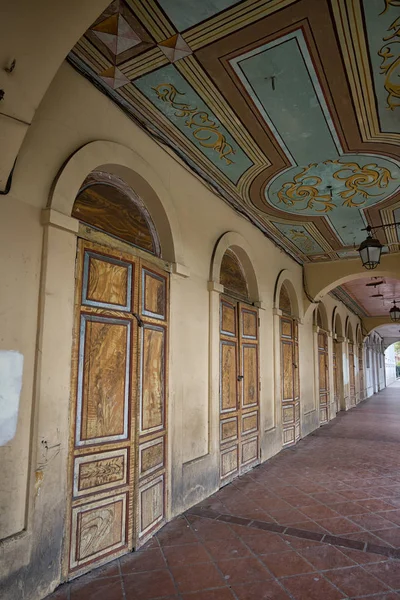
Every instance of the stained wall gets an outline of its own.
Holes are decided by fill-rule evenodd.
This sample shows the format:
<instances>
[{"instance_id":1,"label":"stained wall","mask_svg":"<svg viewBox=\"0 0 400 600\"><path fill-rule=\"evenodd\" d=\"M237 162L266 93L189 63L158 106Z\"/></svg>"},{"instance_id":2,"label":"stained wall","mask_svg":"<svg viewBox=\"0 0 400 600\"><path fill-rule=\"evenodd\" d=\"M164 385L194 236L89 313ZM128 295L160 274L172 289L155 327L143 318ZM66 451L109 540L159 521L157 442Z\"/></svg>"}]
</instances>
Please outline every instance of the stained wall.
<instances>
[{"instance_id":1,"label":"stained wall","mask_svg":"<svg viewBox=\"0 0 400 600\"><path fill-rule=\"evenodd\" d=\"M195 178L186 168L153 141L106 98L64 62L38 109L24 141L14 173L11 191L0 203L0 241L2 280L0 303L3 324L0 340L0 352L19 352L24 357L16 434L0 448L2 475L0 510L0 594L4 600L18 599L35 600L42 598L60 582L65 521L70 363L73 319L74 268L77 224L64 213L50 221L43 216L59 172L77 150L96 140L105 140L122 146L133 152L128 171L146 173L147 184L157 191L171 225L177 267L171 278L169 413L170 471L169 518L215 491L218 484L218 301L218 292L209 289L213 253L219 239L228 231L243 236L251 249L251 259L257 281L260 307L261 459L266 460L280 450L282 445L280 404L279 349L276 343L276 306L274 290L279 273L285 269L299 302L300 383L302 436L319 426L315 348L316 332L311 309L305 316L303 307L302 268ZM349 318L355 332L359 319L328 295L325 300L329 331L335 305L344 322ZM64 190L64 206L73 205L74 193L67 183ZM348 385L348 364L343 343L344 390ZM72 164L70 173L71 183L81 170ZM146 200L147 188L135 190ZM331 406L330 418L336 413Z\"/></svg>"}]
</instances>

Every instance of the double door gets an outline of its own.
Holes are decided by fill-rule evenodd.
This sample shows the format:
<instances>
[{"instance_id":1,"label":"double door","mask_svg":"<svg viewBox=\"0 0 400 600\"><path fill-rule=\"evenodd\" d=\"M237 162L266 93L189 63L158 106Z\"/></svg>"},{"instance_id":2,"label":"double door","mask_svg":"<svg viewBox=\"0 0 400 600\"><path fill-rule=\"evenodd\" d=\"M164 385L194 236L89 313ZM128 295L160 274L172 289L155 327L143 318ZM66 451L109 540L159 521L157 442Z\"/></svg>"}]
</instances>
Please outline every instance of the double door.
<instances>
[{"instance_id":1,"label":"double door","mask_svg":"<svg viewBox=\"0 0 400 600\"><path fill-rule=\"evenodd\" d=\"M355 377L355 364L354 347L354 343L349 343L349 380L350 406L355 406L356 402Z\"/></svg>"},{"instance_id":2,"label":"double door","mask_svg":"<svg viewBox=\"0 0 400 600\"><path fill-rule=\"evenodd\" d=\"M326 332L318 331L318 353L319 375L319 414L320 424L326 424L329 420L329 366L328 343L328 337Z\"/></svg>"},{"instance_id":3,"label":"double door","mask_svg":"<svg viewBox=\"0 0 400 600\"><path fill-rule=\"evenodd\" d=\"M69 578L79 575L140 545L164 523L166 512L166 441L167 437L166 408L167 339L168 327L168 274L129 254L79 239L77 258L74 340L72 364L71 430L69 452L69 547L65 570Z\"/></svg>"},{"instance_id":4,"label":"double door","mask_svg":"<svg viewBox=\"0 0 400 600\"><path fill-rule=\"evenodd\" d=\"M363 357L363 345L359 345L358 351L359 355L358 359L359 369L359 376L360 394L359 401L362 401L364 398L364 378Z\"/></svg>"},{"instance_id":5,"label":"double door","mask_svg":"<svg viewBox=\"0 0 400 600\"><path fill-rule=\"evenodd\" d=\"M336 411L337 412L341 411L340 402L340 398L341 388L340 381L341 371L340 366L341 354L340 350L341 346L335 341L333 343L333 373L334 395L334 400Z\"/></svg>"},{"instance_id":6,"label":"double door","mask_svg":"<svg viewBox=\"0 0 400 600\"><path fill-rule=\"evenodd\" d=\"M227 297L221 297L220 306L220 477L222 485L259 463L259 335L258 312L256 308Z\"/></svg>"},{"instance_id":7,"label":"double door","mask_svg":"<svg viewBox=\"0 0 400 600\"><path fill-rule=\"evenodd\" d=\"M300 437L300 396L299 371L298 324L296 320L290 317L280 316L281 372L282 421L283 435L283 446L295 443Z\"/></svg>"}]
</instances>

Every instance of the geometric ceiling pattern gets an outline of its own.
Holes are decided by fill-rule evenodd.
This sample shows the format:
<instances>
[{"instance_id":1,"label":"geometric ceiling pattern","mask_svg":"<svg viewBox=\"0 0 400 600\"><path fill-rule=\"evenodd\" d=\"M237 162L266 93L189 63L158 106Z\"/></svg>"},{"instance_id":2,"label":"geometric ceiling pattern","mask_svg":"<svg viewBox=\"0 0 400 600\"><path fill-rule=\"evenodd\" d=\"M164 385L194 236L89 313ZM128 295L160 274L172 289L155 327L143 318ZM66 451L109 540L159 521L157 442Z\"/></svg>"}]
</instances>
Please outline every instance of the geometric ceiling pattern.
<instances>
[{"instance_id":1,"label":"geometric ceiling pattern","mask_svg":"<svg viewBox=\"0 0 400 600\"><path fill-rule=\"evenodd\" d=\"M171 147L206 184L300 262L345 259L356 255L356 248L365 237L364 227L400 220L400 27L399 0L181 0L115 0L96 20L67 57L73 65L160 142ZM389 253L399 251L400 231L393 228L377 233Z\"/></svg>"}]
</instances>

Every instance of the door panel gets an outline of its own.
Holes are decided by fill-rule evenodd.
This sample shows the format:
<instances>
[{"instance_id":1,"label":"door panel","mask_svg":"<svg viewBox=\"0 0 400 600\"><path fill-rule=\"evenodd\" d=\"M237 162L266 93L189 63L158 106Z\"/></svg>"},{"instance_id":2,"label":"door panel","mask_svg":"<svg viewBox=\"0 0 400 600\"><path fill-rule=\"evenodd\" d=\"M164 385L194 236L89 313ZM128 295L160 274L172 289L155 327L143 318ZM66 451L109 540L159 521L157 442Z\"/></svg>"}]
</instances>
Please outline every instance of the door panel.
<instances>
[{"instance_id":1,"label":"door panel","mask_svg":"<svg viewBox=\"0 0 400 600\"><path fill-rule=\"evenodd\" d=\"M165 521L166 433L166 393L168 276L133 256L79 239L77 258L74 340L71 389L76 391L71 403L70 476L70 494L68 572L70 579L125 553L141 542Z\"/></svg>"},{"instance_id":2,"label":"door panel","mask_svg":"<svg viewBox=\"0 0 400 600\"><path fill-rule=\"evenodd\" d=\"M168 316L168 276L162 271L141 261L140 268L140 318L142 325L140 329L141 344L139 348L140 362L139 405L140 422L139 441L139 496L137 536L141 545L166 521L166 503L167 491L166 487L167 405L167 344L168 330L167 326Z\"/></svg>"},{"instance_id":3,"label":"door panel","mask_svg":"<svg viewBox=\"0 0 400 600\"><path fill-rule=\"evenodd\" d=\"M319 373L319 416L321 425L329 421L329 369L328 346L328 337L326 333L320 331L318 334L318 351Z\"/></svg>"},{"instance_id":4,"label":"door panel","mask_svg":"<svg viewBox=\"0 0 400 600\"><path fill-rule=\"evenodd\" d=\"M354 406L356 404L355 383L355 370L354 351L354 347L353 343L349 343L349 376L350 398L350 406Z\"/></svg>"},{"instance_id":5,"label":"door panel","mask_svg":"<svg viewBox=\"0 0 400 600\"><path fill-rule=\"evenodd\" d=\"M259 371L258 348L258 310L221 296L220 311L220 451L221 457L220 472L221 482L225 484L239 474L258 463L259 459Z\"/></svg>"},{"instance_id":6,"label":"door panel","mask_svg":"<svg viewBox=\"0 0 400 600\"><path fill-rule=\"evenodd\" d=\"M360 392L360 396L359 400L362 401L364 398L364 378L363 357L363 346L361 345L360 344L358 352L359 356L359 378Z\"/></svg>"},{"instance_id":7,"label":"door panel","mask_svg":"<svg viewBox=\"0 0 400 600\"><path fill-rule=\"evenodd\" d=\"M283 445L289 445L295 443L300 437L300 393L298 359L298 325L296 321L290 317L280 316L280 323L281 353L281 387L282 411Z\"/></svg>"}]
</instances>

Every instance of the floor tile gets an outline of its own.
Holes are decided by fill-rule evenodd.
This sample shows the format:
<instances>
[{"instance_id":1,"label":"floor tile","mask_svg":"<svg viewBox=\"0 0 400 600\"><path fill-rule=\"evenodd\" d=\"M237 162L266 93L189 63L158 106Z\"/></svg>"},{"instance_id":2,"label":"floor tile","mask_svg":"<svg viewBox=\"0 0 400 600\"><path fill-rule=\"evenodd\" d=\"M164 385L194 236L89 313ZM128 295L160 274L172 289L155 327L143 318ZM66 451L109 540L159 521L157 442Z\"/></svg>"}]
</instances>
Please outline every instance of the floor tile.
<instances>
[{"instance_id":1,"label":"floor tile","mask_svg":"<svg viewBox=\"0 0 400 600\"><path fill-rule=\"evenodd\" d=\"M123 575L137 572L158 570L165 569L166 567L165 561L160 550L158 549L154 549L144 552L130 553L120 558L121 571Z\"/></svg>"},{"instance_id":2,"label":"floor tile","mask_svg":"<svg viewBox=\"0 0 400 600\"><path fill-rule=\"evenodd\" d=\"M156 571L137 573L123 576L123 582L126 598L128 600L150 600L154 598L165 596L170 596L174 597L176 594L176 589L169 571L167 570ZM103 600L110 600L107 595Z\"/></svg>"},{"instance_id":3,"label":"floor tile","mask_svg":"<svg viewBox=\"0 0 400 600\"><path fill-rule=\"evenodd\" d=\"M278 583L272 580L268 581L249 583L231 586L234 592L239 600L289 600L290 596L286 592Z\"/></svg>"},{"instance_id":4,"label":"floor tile","mask_svg":"<svg viewBox=\"0 0 400 600\"><path fill-rule=\"evenodd\" d=\"M368 514L357 515L353 515L350 520L352 521L366 530L371 531L389 528L393 528L393 523L389 520L379 515L372 513L366 513Z\"/></svg>"},{"instance_id":5,"label":"floor tile","mask_svg":"<svg viewBox=\"0 0 400 600\"><path fill-rule=\"evenodd\" d=\"M324 572L324 575L345 594L351 597L377 593L385 591L388 589L384 583L366 571L360 566L347 568Z\"/></svg>"},{"instance_id":6,"label":"floor tile","mask_svg":"<svg viewBox=\"0 0 400 600\"><path fill-rule=\"evenodd\" d=\"M252 557L248 558L243 558L231 560L221 560L216 564L223 574L226 583L230 585L237 583L243 583L271 579L271 575L265 567L255 558Z\"/></svg>"},{"instance_id":7,"label":"floor tile","mask_svg":"<svg viewBox=\"0 0 400 600\"><path fill-rule=\"evenodd\" d=\"M225 588L220 588L212 590L208 590L186 594L183 594L182 597L183 600L232 600L234 597L231 591L228 587L223 587Z\"/></svg>"},{"instance_id":8,"label":"floor tile","mask_svg":"<svg viewBox=\"0 0 400 600\"><path fill-rule=\"evenodd\" d=\"M340 550L333 546L321 544L317 547L306 548L302 550L299 550L299 553L318 570L327 570L341 567L354 566L354 561Z\"/></svg>"},{"instance_id":9,"label":"floor tile","mask_svg":"<svg viewBox=\"0 0 400 600\"><path fill-rule=\"evenodd\" d=\"M180 566L188 564L195 564L201 562L210 562L210 557L204 546L198 542L193 544L187 544L183 546L175 546L163 547L163 552L168 565L169 566Z\"/></svg>"},{"instance_id":10,"label":"floor tile","mask_svg":"<svg viewBox=\"0 0 400 600\"><path fill-rule=\"evenodd\" d=\"M295 551L291 551L283 553L266 555L262 555L261 559L275 577L283 577L312 572L316 570L313 566Z\"/></svg>"},{"instance_id":11,"label":"floor tile","mask_svg":"<svg viewBox=\"0 0 400 600\"><path fill-rule=\"evenodd\" d=\"M313 574L296 576L281 580L284 586L296 600L340 600L344 598L344 595L320 574L315 573Z\"/></svg>"},{"instance_id":12,"label":"floor tile","mask_svg":"<svg viewBox=\"0 0 400 600\"><path fill-rule=\"evenodd\" d=\"M391 545L394 547L400 547L400 528L396 527L391 529L375 530L373 534L382 539L387 545Z\"/></svg>"},{"instance_id":13,"label":"floor tile","mask_svg":"<svg viewBox=\"0 0 400 600\"><path fill-rule=\"evenodd\" d=\"M266 532L264 536L244 536L241 538L250 549L250 550L256 554L261 555L287 551L290 549L288 537L285 539L276 534L270 534Z\"/></svg>"},{"instance_id":14,"label":"floor tile","mask_svg":"<svg viewBox=\"0 0 400 600\"><path fill-rule=\"evenodd\" d=\"M362 565L370 563L374 563L383 562L387 560L386 556L379 554L372 553L351 549L343 548L339 550L355 562Z\"/></svg>"},{"instance_id":15,"label":"floor tile","mask_svg":"<svg viewBox=\"0 0 400 600\"><path fill-rule=\"evenodd\" d=\"M70 600L101 600L105 599L110 600L123 600L123 592L121 578L105 578L92 580L88 583L77 581L71 585L70 596ZM145 600L144 595L142 600Z\"/></svg>"},{"instance_id":16,"label":"floor tile","mask_svg":"<svg viewBox=\"0 0 400 600\"><path fill-rule=\"evenodd\" d=\"M180 592L185 593L204 590L210 588L224 587L227 583L214 565L213 563L199 563L194 566L190 565L171 567L171 572Z\"/></svg>"},{"instance_id":17,"label":"floor tile","mask_svg":"<svg viewBox=\"0 0 400 600\"><path fill-rule=\"evenodd\" d=\"M391 560L375 564L366 565L364 568L370 573L381 580L394 589L400 589L400 561L396 560Z\"/></svg>"},{"instance_id":18,"label":"floor tile","mask_svg":"<svg viewBox=\"0 0 400 600\"><path fill-rule=\"evenodd\" d=\"M189 524L185 518L181 518L171 522L161 529L161 531L157 533L157 537L161 545L180 545L186 543L192 543L197 541L196 537L191 529Z\"/></svg>"},{"instance_id":19,"label":"floor tile","mask_svg":"<svg viewBox=\"0 0 400 600\"><path fill-rule=\"evenodd\" d=\"M353 523L344 517L334 517L336 518L323 519L315 521L330 533L336 535L340 535L352 533L356 532L361 530L360 526Z\"/></svg>"},{"instance_id":20,"label":"floor tile","mask_svg":"<svg viewBox=\"0 0 400 600\"><path fill-rule=\"evenodd\" d=\"M214 559L215 560L226 559L230 559L248 556L251 554L249 549L237 538L222 540L205 542L205 546Z\"/></svg>"},{"instance_id":21,"label":"floor tile","mask_svg":"<svg viewBox=\"0 0 400 600\"><path fill-rule=\"evenodd\" d=\"M339 516L337 512L326 506L319 504L311 506L306 506L301 508L301 512L307 516L315 520L338 517Z\"/></svg>"}]
</instances>

